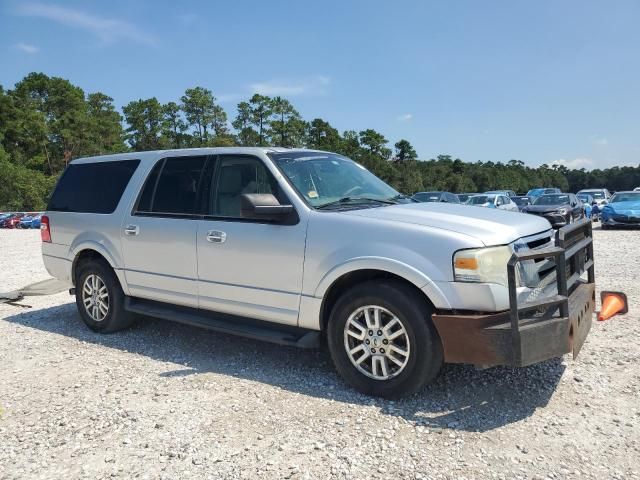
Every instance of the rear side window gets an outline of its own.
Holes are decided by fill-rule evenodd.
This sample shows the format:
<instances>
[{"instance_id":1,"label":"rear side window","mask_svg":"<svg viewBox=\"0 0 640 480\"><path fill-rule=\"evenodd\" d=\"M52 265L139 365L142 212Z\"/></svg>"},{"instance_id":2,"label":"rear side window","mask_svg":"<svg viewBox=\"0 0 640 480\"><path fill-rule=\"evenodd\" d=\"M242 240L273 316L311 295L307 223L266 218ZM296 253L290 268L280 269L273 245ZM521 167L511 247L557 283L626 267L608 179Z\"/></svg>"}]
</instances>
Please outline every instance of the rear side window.
<instances>
[{"instance_id":1,"label":"rear side window","mask_svg":"<svg viewBox=\"0 0 640 480\"><path fill-rule=\"evenodd\" d=\"M204 168L207 160L207 156L194 156L192 157L179 157L169 158L159 161L153 168L146 181L137 206L136 213L180 215L190 215L198 213L198 194Z\"/></svg>"},{"instance_id":2,"label":"rear side window","mask_svg":"<svg viewBox=\"0 0 640 480\"><path fill-rule=\"evenodd\" d=\"M113 213L117 206L126 187L139 164L139 160L123 160L69 165L63 174L50 200L47 210L52 211L89 213L108 214Z\"/></svg>"}]
</instances>

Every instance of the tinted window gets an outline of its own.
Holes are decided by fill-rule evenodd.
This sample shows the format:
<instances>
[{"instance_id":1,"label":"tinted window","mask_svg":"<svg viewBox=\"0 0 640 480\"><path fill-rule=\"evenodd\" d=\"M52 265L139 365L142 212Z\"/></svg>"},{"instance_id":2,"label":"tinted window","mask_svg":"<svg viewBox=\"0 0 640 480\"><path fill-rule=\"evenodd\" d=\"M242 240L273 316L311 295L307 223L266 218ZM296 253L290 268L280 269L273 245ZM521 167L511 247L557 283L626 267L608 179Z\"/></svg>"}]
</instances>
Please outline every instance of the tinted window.
<instances>
[{"instance_id":1,"label":"tinted window","mask_svg":"<svg viewBox=\"0 0 640 480\"><path fill-rule=\"evenodd\" d=\"M62 176L50 200L47 210L52 211L58 211L109 214L115 210L126 187L131 177L139 164L139 160L123 160L119 161L100 162L80 164L70 164Z\"/></svg>"},{"instance_id":2,"label":"tinted window","mask_svg":"<svg viewBox=\"0 0 640 480\"><path fill-rule=\"evenodd\" d=\"M162 160L153 168L146 181L138 205L137 212L144 213L169 214L198 214L197 203L197 197L198 189L207 157L202 155L192 157L178 157Z\"/></svg>"},{"instance_id":3,"label":"tinted window","mask_svg":"<svg viewBox=\"0 0 640 480\"><path fill-rule=\"evenodd\" d=\"M213 181L215 185L214 192L208 210L210 215L241 218L241 195L257 193L275 195L281 204L288 203L275 180L262 161L257 158L249 156L225 156L220 158L218 171Z\"/></svg>"}]
</instances>

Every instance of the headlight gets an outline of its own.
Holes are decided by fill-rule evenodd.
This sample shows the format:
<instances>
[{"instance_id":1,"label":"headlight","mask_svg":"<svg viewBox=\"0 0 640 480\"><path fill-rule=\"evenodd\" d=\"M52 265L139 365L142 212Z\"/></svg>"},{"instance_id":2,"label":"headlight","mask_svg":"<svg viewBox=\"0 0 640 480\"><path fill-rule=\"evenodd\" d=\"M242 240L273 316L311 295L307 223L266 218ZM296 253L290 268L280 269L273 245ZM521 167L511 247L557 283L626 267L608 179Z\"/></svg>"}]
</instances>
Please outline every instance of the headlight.
<instances>
[{"instance_id":1,"label":"headlight","mask_svg":"<svg viewBox=\"0 0 640 480\"><path fill-rule=\"evenodd\" d=\"M556 212L562 215L567 215L565 214L569 213L569 209L564 207L556 210Z\"/></svg>"},{"instance_id":2,"label":"headlight","mask_svg":"<svg viewBox=\"0 0 640 480\"><path fill-rule=\"evenodd\" d=\"M494 283L504 285L508 285L507 271L507 264L513 253L512 249L507 246L500 246L475 249L461 250L455 253L453 258L454 270L454 277L456 281L471 282Z\"/></svg>"}]
</instances>

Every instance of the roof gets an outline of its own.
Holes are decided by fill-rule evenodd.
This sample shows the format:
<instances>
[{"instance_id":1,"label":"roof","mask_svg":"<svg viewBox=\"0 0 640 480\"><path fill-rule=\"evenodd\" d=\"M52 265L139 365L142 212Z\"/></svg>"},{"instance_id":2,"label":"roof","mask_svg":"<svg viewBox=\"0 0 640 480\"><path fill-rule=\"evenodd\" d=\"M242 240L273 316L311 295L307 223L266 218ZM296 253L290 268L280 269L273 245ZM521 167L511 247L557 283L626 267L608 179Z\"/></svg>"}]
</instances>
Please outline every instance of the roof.
<instances>
[{"instance_id":1,"label":"roof","mask_svg":"<svg viewBox=\"0 0 640 480\"><path fill-rule=\"evenodd\" d=\"M208 155L221 154L264 154L274 152L322 152L319 150L296 148L292 149L280 147L204 147L200 148L172 149L135 152L128 152L79 158L71 161L75 164L80 163L90 163L98 161L112 161L132 159L138 159L142 160L168 156Z\"/></svg>"}]
</instances>

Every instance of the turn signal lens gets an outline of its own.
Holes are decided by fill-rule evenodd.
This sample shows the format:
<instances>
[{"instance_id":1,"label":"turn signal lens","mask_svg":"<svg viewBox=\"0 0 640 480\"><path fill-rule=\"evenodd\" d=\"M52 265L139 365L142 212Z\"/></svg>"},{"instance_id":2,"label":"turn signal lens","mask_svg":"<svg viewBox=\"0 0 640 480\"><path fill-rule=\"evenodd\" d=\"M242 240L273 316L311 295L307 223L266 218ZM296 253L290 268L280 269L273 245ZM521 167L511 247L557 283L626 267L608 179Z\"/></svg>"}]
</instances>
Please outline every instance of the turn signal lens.
<instances>
[{"instance_id":1,"label":"turn signal lens","mask_svg":"<svg viewBox=\"0 0 640 480\"><path fill-rule=\"evenodd\" d=\"M455 267L459 269L472 270L477 270L478 266L478 263L476 258L456 258L455 261Z\"/></svg>"}]
</instances>

